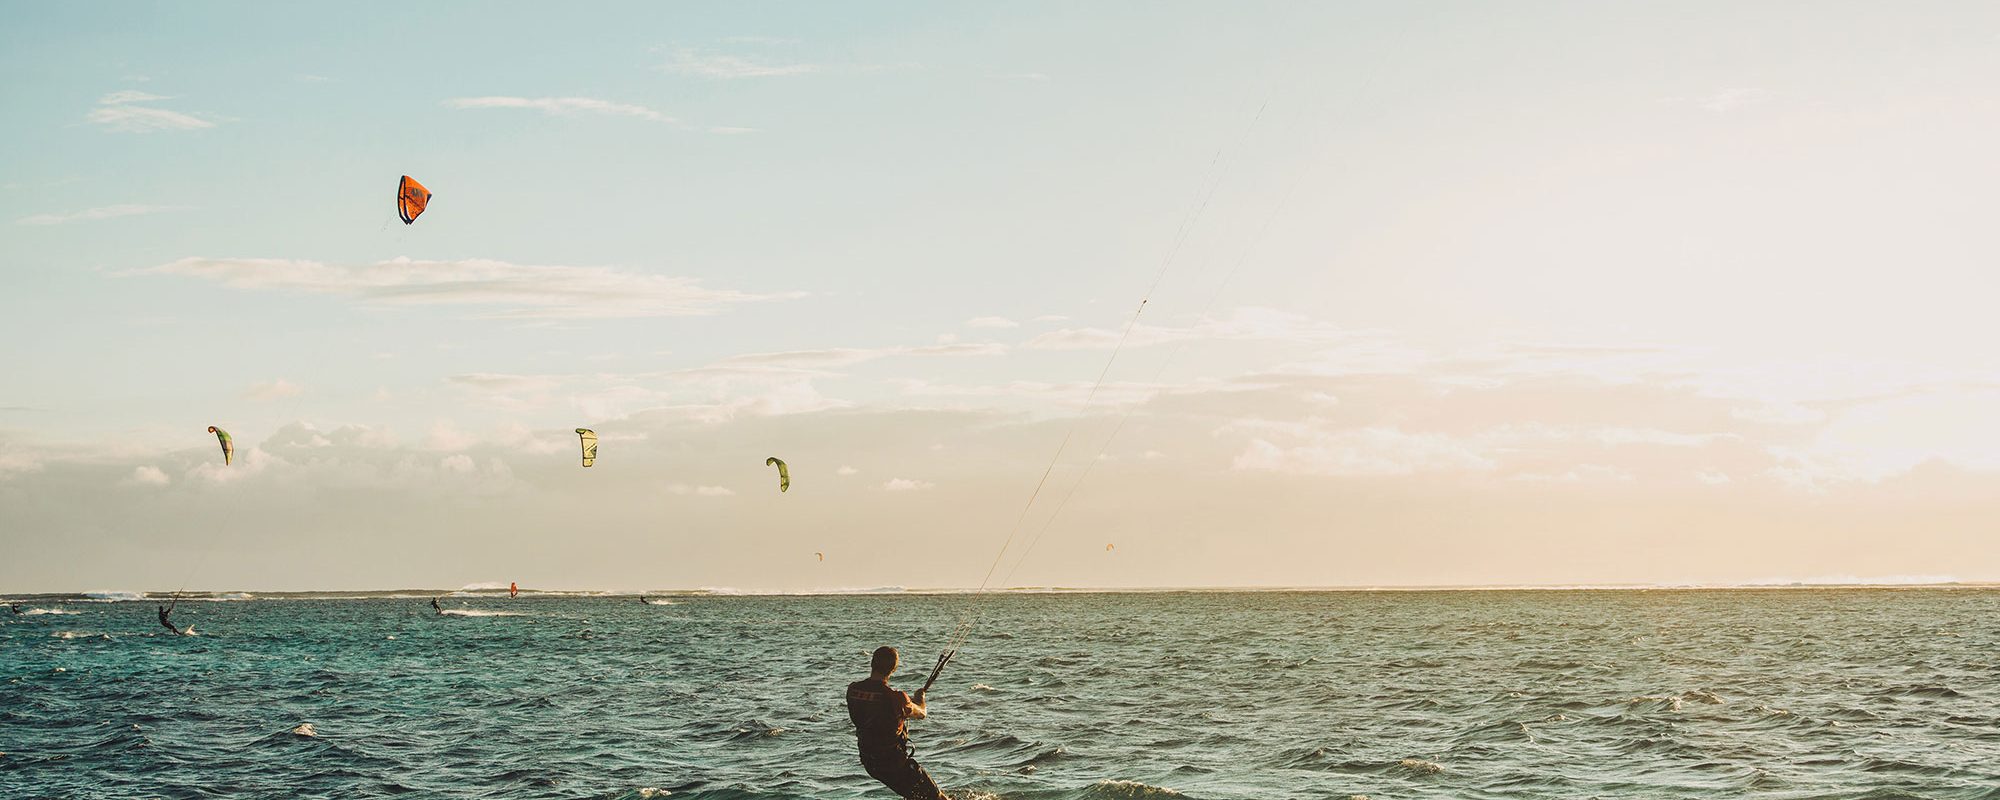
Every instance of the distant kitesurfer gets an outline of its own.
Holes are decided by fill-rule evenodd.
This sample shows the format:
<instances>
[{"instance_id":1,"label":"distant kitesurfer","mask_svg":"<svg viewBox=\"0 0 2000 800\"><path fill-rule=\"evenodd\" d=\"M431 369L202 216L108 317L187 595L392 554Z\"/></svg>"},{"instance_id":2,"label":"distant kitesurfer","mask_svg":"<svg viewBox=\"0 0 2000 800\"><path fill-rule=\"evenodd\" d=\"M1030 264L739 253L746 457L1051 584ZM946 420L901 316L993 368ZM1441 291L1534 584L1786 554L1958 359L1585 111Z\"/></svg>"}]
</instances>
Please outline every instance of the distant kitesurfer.
<instances>
[{"instance_id":1,"label":"distant kitesurfer","mask_svg":"<svg viewBox=\"0 0 2000 800\"><path fill-rule=\"evenodd\" d=\"M188 635L186 631L181 630L174 625L170 618L172 607L167 604L160 604L158 607L158 618L160 625L177 635Z\"/></svg>"},{"instance_id":2,"label":"distant kitesurfer","mask_svg":"<svg viewBox=\"0 0 2000 800\"><path fill-rule=\"evenodd\" d=\"M9 607L13 614L17 615L21 615L25 613L21 605L17 603L10 603Z\"/></svg>"},{"instance_id":3,"label":"distant kitesurfer","mask_svg":"<svg viewBox=\"0 0 2000 800\"><path fill-rule=\"evenodd\" d=\"M431 598L430 604L438 615L442 615L444 610L442 608L438 597Z\"/></svg>"},{"instance_id":4,"label":"distant kitesurfer","mask_svg":"<svg viewBox=\"0 0 2000 800\"><path fill-rule=\"evenodd\" d=\"M855 728L860 760L868 774L907 800L943 800L944 794L916 760L907 736L905 720L926 718L926 695L928 684L912 696L890 687L887 680L899 665L899 653L894 647L884 646L874 650L869 678L847 685L846 705Z\"/></svg>"}]
</instances>

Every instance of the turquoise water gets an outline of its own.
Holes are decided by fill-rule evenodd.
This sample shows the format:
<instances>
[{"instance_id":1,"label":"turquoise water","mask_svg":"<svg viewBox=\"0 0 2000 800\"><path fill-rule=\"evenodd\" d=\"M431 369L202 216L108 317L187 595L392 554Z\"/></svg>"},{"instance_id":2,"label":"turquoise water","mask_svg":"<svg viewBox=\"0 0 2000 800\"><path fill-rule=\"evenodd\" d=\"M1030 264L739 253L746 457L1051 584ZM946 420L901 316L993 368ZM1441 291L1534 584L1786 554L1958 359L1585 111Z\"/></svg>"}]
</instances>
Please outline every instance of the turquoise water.
<instances>
[{"instance_id":1,"label":"turquoise water","mask_svg":"<svg viewBox=\"0 0 2000 800\"><path fill-rule=\"evenodd\" d=\"M933 696L932 719L912 724L919 757L948 790L1005 798L1619 798L2000 798L2000 590L1880 590L1009 594L980 601L987 619ZM175 638L156 627L151 603L26 601L26 608L71 611L0 618L0 797L888 798L858 768L840 699L877 644L901 645L910 661L897 683L920 682L963 597L881 594L801 597L680 596L662 606L627 597L455 597L448 609L497 615L435 616L423 598L273 599L181 603L175 617L202 635Z\"/></svg>"}]
</instances>

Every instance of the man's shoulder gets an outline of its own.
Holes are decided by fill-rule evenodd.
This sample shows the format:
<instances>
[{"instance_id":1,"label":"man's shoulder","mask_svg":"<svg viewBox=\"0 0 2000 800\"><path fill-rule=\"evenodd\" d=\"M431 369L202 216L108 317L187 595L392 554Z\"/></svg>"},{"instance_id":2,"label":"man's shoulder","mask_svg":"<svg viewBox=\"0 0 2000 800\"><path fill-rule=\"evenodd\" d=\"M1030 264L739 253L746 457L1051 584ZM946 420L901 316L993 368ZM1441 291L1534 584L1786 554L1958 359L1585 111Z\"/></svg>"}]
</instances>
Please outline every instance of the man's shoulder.
<instances>
[{"instance_id":1,"label":"man's shoulder","mask_svg":"<svg viewBox=\"0 0 2000 800\"><path fill-rule=\"evenodd\" d=\"M907 699L907 694L889 687L886 682L875 680L871 678L853 682L847 686L847 694L858 699L875 700L886 698L893 699Z\"/></svg>"}]
</instances>

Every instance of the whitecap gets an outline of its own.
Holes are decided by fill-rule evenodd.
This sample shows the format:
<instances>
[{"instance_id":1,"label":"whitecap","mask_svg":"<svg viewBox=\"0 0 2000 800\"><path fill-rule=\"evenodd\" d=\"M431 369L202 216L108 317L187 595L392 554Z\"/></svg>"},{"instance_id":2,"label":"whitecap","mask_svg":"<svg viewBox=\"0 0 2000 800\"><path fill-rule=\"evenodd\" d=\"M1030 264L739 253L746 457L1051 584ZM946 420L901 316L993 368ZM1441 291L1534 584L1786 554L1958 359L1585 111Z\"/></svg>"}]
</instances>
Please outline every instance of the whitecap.
<instances>
[{"instance_id":1,"label":"whitecap","mask_svg":"<svg viewBox=\"0 0 2000 800\"><path fill-rule=\"evenodd\" d=\"M1434 774L1441 773L1444 768L1439 764L1422 759L1406 758L1398 762L1398 766L1419 774Z\"/></svg>"}]
</instances>

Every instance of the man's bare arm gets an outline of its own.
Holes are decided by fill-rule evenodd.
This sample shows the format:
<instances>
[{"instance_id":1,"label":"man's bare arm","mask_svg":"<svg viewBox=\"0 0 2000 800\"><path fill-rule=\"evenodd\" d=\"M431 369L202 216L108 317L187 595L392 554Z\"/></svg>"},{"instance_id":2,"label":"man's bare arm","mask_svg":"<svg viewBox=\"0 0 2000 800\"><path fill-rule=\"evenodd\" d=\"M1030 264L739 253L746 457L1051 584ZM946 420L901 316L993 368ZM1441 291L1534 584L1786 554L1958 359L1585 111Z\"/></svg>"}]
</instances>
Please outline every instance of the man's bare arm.
<instances>
[{"instance_id":1,"label":"man's bare arm","mask_svg":"<svg viewBox=\"0 0 2000 800\"><path fill-rule=\"evenodd\" d=\"M925 719L927 714L924 690L920 690L906 703L905 716L910 719Z\"/></svg>"}]
</instances>

